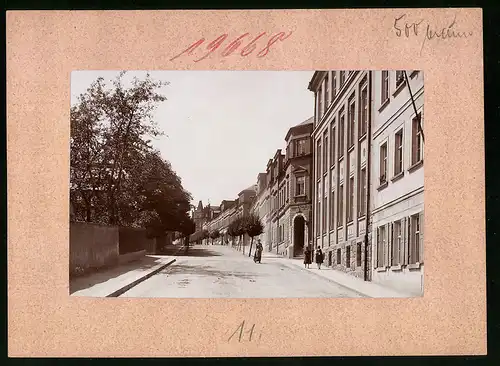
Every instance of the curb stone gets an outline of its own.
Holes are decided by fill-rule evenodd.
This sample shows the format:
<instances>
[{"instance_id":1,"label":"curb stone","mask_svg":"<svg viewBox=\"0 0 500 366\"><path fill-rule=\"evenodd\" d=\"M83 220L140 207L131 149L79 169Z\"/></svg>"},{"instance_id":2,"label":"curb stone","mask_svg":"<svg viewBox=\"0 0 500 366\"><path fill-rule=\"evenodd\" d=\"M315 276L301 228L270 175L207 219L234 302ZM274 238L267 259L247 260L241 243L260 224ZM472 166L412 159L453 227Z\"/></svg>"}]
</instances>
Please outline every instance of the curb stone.
<instances>
[{"instance_id":1,"label":"curb stone","mask_svg":"<svg viewBox=\"0 0 500 366\"><path fill-rule=\"evenodd\" d=\"M117 297L121 295L137 285L142 282L148 279L170 265L176 261L176 259L171 260L165 264L161 265L160 267L141 277L129 284L117 290L106 296L107 297Z\"/></svg>"}]
</instances>

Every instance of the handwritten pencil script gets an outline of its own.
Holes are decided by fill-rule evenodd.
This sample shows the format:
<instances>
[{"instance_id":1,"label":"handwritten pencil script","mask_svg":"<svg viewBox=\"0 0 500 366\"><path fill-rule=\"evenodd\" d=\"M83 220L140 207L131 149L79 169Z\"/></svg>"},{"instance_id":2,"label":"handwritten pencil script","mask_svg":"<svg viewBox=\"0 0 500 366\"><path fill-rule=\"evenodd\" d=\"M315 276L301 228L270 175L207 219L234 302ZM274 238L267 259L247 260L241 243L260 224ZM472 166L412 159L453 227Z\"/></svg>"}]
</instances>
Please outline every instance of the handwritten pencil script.
<instances>
[{"instance_id":1,"label":"handwritten pencil script","mask_svg":"<svg viewBox=\"0 0 500 366\"><path fill-rule=\"evenodd\" d=\"M422 42L420 52L422 55L422 51L427 41L436 40L436 41L454 38L467 38L474 34L470 31L460 31L457 21L456 14L453 20L443 27L434 27L423 19L416 21L410 21L406 13L399 17L395 18L393 27L397 37L403 37L408 38L416 36L422 37Z\"/></svg>"},{"instance_id":2,"label":"handwritten pencil script","mask_svg":"<svg viewBox=\"0 0 500 366\"><path fill-rule=\"evenodd\" d=\"M265 57L270 51L273 45L278 42L282 42L289 38L293 32L291 30L289 33L281 32L268 36L266 32L263 32L259 34L252 39L250 33L245 33L237 37L230 42L225 42L229 39L229 34L223 34L211 41L205 46L206 40L202 38L193 43L181 52L170 59L172 61L182 56L191 56L195 51L199 51L200 54L202 50L206 53L198 58L194 59L194 62L199 62L205 59L225 44L225 47L221 48L221 56L226 57L237 52L243 57L246 57L256 51L255 55L260 58Z\"/></svg>"},{"instance_id":3,"label":"handwritten pencil script","mask_svg":"<svg viewBox=\"0 0 500 366\"><path fill-rule=\"evenodd\" d=\"M247 327L245 331L245 321L243 320L234 331L230 336L227 341L230 342L231 340L240 342L239 343L247 341L249 342L261 340L262 334L260 331L256 332L256 325L252 323L251 327Z\"/></svg>"}]
</instances>

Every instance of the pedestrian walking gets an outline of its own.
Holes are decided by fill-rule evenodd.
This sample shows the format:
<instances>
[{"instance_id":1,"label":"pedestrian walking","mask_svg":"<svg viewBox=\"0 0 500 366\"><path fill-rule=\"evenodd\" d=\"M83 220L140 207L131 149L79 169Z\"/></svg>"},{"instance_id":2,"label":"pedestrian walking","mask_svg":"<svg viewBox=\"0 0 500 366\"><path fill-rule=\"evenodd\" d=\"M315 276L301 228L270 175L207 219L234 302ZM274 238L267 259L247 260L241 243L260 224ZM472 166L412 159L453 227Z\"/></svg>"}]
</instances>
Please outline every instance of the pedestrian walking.
<instances>
[{"instance_id":1,"label":"pedestrian walking","mask_svg":"<svg viewBox=\"0 0 500 366\"><path fill-rule=\"evenodd\" d=\"M261 245L261 241L259 238L257 245L256 244L256 249L254 255L254 262L257 263L261 263L261 259L263 248L262 243Z\"/></svg>"},{"instance_id":2,"label":"pedestrian walking","mask_svg":"<svg viewBox=\"0 0 500 366\"><path fill-rule=\"evenodd\" d=\"M305 268L311 268L309 267L312 261L311 259L312 255L311 251L308 246L305 250L304 255L304 262Z\"/></svg>"},{"instance_id":3,"label":"pedestrian walking","mask_svg":"<svg viewBox=\"0 0 500 366\"><path fill-rule=\"evenodd\" d=\"M321 249L321 248L318 247L316 251L316 262L318 266L318 269L321 269L321 264L323 263L324 255Z\"/></svg>"}]
</instances>

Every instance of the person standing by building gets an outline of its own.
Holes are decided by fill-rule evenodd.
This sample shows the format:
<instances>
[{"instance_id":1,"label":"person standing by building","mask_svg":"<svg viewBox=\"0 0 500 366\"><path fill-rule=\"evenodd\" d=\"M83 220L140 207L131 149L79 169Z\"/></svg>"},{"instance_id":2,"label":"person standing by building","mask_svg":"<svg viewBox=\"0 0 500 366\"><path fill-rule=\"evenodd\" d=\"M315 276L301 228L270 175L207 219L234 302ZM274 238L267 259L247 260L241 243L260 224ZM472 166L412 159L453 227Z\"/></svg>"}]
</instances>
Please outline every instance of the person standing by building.
<instances>
[{"instance_id":1,"label":"person standing by building","mask_svg":"<svg viewBox=\"0 0 500 366\"><path fill-rule=\"evenodd\" d=\"M321 264L323 263L324 257L322 250L318 247L316 251L316 262L318 266L318 269L321 269Z\"/></svg>"},{"instance_id":2,"label":"person standing by building","mask_svg":"<svg viewBox=\"0 0 500 366\"><path fill-rule=\"evenodd\" d=\"M262 243L261 245L261 240L259 239L257 244L256 249L254 256L254 262L257 263L261 263L261 259L263 248Z\"/></svg>"},{"instance_id":3,"label":"person standing by building","mask_svg":"<svg viewBox=\"0 0 500 366\"><path fill-rule=\"evenodd\" d=\"M312 261L311 260L312 254L310 249L308 248L310 247L306 247L306 248L304 252L304 262L305 268L311 268L309 267Z\"/></svg>"}]
</instances>

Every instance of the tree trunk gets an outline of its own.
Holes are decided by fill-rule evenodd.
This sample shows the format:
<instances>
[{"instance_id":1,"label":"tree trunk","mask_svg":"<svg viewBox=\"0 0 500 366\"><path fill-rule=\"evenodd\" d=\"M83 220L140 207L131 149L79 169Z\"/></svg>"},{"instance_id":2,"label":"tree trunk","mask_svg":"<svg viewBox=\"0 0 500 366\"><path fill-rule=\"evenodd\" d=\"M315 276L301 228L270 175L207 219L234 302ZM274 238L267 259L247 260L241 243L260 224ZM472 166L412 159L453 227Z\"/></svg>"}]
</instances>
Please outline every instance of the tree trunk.
<instances>
[{"instance_id":1,"label":"tree trunk","mask_svg":"<svg viewBox=\"0 0 500 366\"><path fill-rule=\"evenodd\" d=\"M251 237L251 246L250 247L248 256L250 257L251 256L251 252L253 244L253 241L254 237Z\"/></svg>"},{"instance_id":2,"label":"tree trunk","mask_svg":"<svg viewBox=\"0 0 500 366\"><path fill-rule=\"evenodd\" d=\"M242 248L243 256L245 253L244 249L245 249L244 235L242 235L243 240L242 241Z\"/></svg>"}]
</instances>

